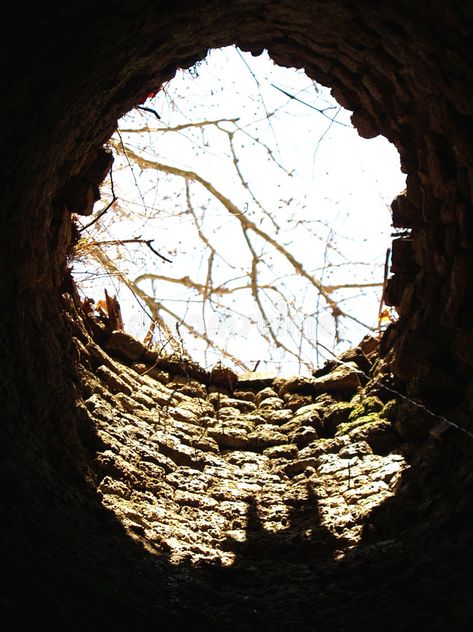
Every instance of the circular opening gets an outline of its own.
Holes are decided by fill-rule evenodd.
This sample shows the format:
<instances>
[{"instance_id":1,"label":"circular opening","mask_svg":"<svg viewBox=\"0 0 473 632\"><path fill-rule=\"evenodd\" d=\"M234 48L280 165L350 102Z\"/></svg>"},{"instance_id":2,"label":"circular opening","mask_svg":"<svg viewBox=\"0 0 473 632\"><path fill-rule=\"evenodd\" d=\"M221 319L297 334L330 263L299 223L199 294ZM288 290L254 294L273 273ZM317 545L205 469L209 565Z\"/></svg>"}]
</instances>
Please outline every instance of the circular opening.
<instances>
[{"instance_id":1,"label":"circular opening","mask_svg":"<svg viewBox=\"0 0 473 632\"><path fill-rule=\"evenodd\" d=\"M309 373L324 360L358 342L366 334L378 333L395 315L383 304L382 295L389 263L390 215L388 204L405 185L396 149L381 137L368 141L360 138L350 122L350 113L335 101L328 90L307 77L304 72L275 66L266 54L256 59L234 48L212 51L206 59L179 75L122 119L110 143L116 156L111 179L102 194L106 205L116 199L106 214L101 211L82 225L75 276L84 292L103 305L103 289L118 296L127 330L169 352L187 353L207 368L222 360L241 370L272 370L281 373Z\"/></svg>"},{"instance_id":2,"label":"circular opening","mask_svg":"<svg viewBox=\"0 0 473 632\"><path fill-rule=\"evenodd\" d=\"M471 380L469 215L471 192L467 134L471 105L463 62L469 41L467 16L442 3L374 7L362 2L243 2L229 3L175 3L160 14L161 2L140 2L126 9L95 5L93 18L75 2L45 14L42 7L29 21L23 6L16 30L37 54L11 47L13 62L3 75L5 100L9 101L5 168L11 211L4 235L12 243L3 273L20 260L25 263L18 278L2 339L14 341L2 356L6 374L9 445L12 456L4 462L13 497L5 525L11 536L7 552L13 563L5 601L17 628L32 610L52 627L139 629L170 621L169 629L228 629L237 621L240 629L378 629L380 621L397 630L401 611L405 628L463 629L471 617L468 549L469 463L469 442L441 434L418 452L415 445L405 452L419 457L401 486L391 478L396 498L375 511L369 497L358 498L363 510L353 511L353 459L359 458L348 445L340 469L330 467L331 451L319 472L300 473L294 451L286 453L292 469L283 482L291 486L288 513L278 512L281 488L252 505L250 498L264 458L239 461L244 479L229 485L230 505L223 506L221 470L214 463L214 495L206 508L228 512L222 528L252 533L247 543L237 544L238 532L230 540L241 564L234 574L184 565L174 575L162 540L176 532L176 524L185 517L189 529L181 529L192 556L208 562L209 554L192 538L197 524L212 545L216 539L206 520L197 521L195 509L209 485L185 467L195 455L156 433L144 417L169 406L151 399L163 391L156 385L140 397L141 423L130 425L129 367L117 367L92 343L87 366L87 349L70 341L75 312L59 304L59 289L71 208L50 208L49 200L71 175L80 176L92 148L98 148L110 134L117 116L140 100L139 90L155 76L157 84L204 47L245 40L250 48L266 45L277 62L303 66L354 107L358 129L368 136L380 131L400 147L404 169L409 172L408 196L397 205L399 225L414 227L412 239L400 243L391 295L404 320L390 332L391 349L402 352L402 373L416 394L427 386L449 404L458 387L441 372ZM102 492L117 509L119 527L97 508L97 496L84 491L81 477L70 476L70 446L79 443L100 457ZM345 538L342 514L362 540L340 564L333 554L333 531ZM90 421L78 396L76 376L65 356L74 354L91 380L80 392L88 401ZM378 468L379 485L366 475L371 494L384 490L393 467ZM333 516L328 529L308 529L325 510ZM333 487L312 492L320 474L335 478ZM351 501L344 515L332 501L341 490ZM279 536L269 535L265 523L272 508ZM239 493L245 504L235 520L235 499ZM28 151L8 154L28 137ZM162 530L166 516L177 520L165 534ZM144 428L157 440L143 447ZM470 424L471 412L467 406L458 415ZM164 487L160 466L173 485ZM181 473L173 478L172 456ZM316 551L319 542L327 543L324 554ZM452 596L452 576L460 587ZM341 487L338 472L344 472L346 484ZM182 432L182 418L172 428ZM149 488L141 476L149 472Z\"/></svg>"}]
</instances>

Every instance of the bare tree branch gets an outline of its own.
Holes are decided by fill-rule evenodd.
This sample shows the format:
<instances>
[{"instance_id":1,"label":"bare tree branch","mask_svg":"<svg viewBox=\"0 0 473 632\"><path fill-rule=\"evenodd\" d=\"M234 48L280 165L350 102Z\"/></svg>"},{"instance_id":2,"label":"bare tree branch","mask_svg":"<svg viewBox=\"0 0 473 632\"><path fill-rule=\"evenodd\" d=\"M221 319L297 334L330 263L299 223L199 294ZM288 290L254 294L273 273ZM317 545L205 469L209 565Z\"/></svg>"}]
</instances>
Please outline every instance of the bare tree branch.
<instances>
[{"instance_id":1,"label":"bare tree branch","mask_svg":"<svg viewBox=\"0 0 473 632\"><path fill-rule=\"evenodd\" d=\"M304 105L317 126L317 150L333 125L348 127L336 119L341 107L326 96L327 106L314 107L304 95L315 87L312 82L301 83L300 78L283 83L255 73L242 54L238 52L257 87L246 100L234 94L239 116L230 117L211 100L205 109L199 108L190 85L186 89L187 99L175 98L168 84L156 96L156 106L143 106L126 116L116 136L108 144L116 153L117 192L111 179L110 203L87 225L75 248L81 279L96 287L108 276L113 290L125 285L151 321L143 334L150 345L155 335L177 353L202 353L206 364L216 354L245 369L257 361L274 367L289 360L299 368L312 369L324 344L335 347L360 327L376 332L356 315L383 285L379 253L370 249L371 262L360 259L352 245L365 228L350 225L348 204L336 208L328 197L316 197L310 175L311 152L290 153L292 147L287 122L279 116L292 108L294 122L302 117L298 104ZM238 358L240 330L248 337L244 358ZM260 340L267 343L267 353L250 358L252 349L259 349ZM379 304L378 324L387 317ZM319 113L330 121L324 132ZM228 332L225 343L214 338L223 332ZM164 272L155 257L167 264ZM160 120L149 124L149 114ZM324 99L322 88L316 100ZM151 230L156 239L146 239ZM332 214L340 223L332 225ZM276 90L288 98L282 100ZM298 168L298 156L304 157ZM154 254L146 257L146 249Z\"/></svg>"},{"instance_id":2,"label":"bare tree branch","mask_svg":"<svg viewBox=\"0 0 473 632\"><path fill-rule=\"evenodd\" d=\"M234 118L223 118L212 120L198 121L190 123L187 123L175 126L155 127L151 127L147 126L139 128L119 128L120 133L135 133L139 134L148 133L162 133L169 132L173 133L182 131L186 129L191 129L200 128L208 126L217 126L222 123L235 123L239 121L239 117Z\"/></svg>"},{"instance_id":3,"label":"bare tree branch","mask_svg":"<svg viewBox=\"0 0 473 632\"><path fill-rule=\"evenodd\" d=\"M335 108L332 106L322 109L316 107L302 100L294 95L290 94L290 93L274 84L271 84L275 89L283 93L289 98L298 102L318 112L331 121L331 123L335 123L344 127L351 127L351 126L336 120L327 115L325 111L333 109Z\"/></svg>"},{"instance_id":4,"label":"bare tree branch","mask_svg":"<svg viewBox=\"0 0 473 632\"><path fill-rule=\"evenodd\" d=\"M194 171L182 169L143 157L138 154L128 147L114 142L114 146L119 152L123 152L139 166L143 169L155 169L168 174L178 176L190 181L198 182L215 198L224 206L228 212L238 220L244 229L250 230L266 241L277 251L284 256L299 274L307 279L317 290L331 307L334 317L341 316L352 320L369 330L375 330L352 315L341 310L336 302L332 299L324 286L316 278L309 274L298 260L277 241L251 221L235 204L208 181Z\"/></svg>"}]
</instances>

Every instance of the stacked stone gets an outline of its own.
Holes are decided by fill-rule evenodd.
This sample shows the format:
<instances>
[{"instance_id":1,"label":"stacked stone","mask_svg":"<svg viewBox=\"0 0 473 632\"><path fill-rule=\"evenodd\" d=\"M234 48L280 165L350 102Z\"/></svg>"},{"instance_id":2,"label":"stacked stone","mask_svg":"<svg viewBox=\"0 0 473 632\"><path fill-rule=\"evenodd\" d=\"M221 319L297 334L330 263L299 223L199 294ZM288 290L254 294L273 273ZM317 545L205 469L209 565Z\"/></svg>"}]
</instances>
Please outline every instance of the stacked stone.
<instances>
[{"instance_id":1,"label":"stacked stone","mask_svg":"<svg viewBox=\"0 0 473 632\"><path fill-rule=\"evenodd\" d=\"M103 345L115 360L91 339L83 340L83 376L91 395L84 401L83 410L95 427L101 446L89 465L104 505L111 510L132 536L141 540L146 548L175 562L231 564L253 543L273 537L279 544L303 537L327 546L327 536L339 555L359 541L364 524L371 511L393 494L407 464L403 455L401 438L383 412L393 407L362 387L367 378L354 361L328 366L318 376L283 379L265 374L236 375L220 367L209 373L188 360L157 355L123 332L113 332Z\"/></svg>"}]
</instances>

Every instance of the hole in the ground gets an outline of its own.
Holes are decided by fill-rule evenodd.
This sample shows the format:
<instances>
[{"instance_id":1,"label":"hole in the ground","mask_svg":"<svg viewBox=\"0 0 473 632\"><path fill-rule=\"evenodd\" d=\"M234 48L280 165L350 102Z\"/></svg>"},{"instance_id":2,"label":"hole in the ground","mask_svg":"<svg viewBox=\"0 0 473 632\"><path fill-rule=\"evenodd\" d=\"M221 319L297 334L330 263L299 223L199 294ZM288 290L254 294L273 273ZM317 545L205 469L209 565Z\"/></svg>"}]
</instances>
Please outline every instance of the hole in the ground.
<instances>
[{"instance_id":1,"label":"hole in the ground","mask_svg":"<svg viewBox=\"0 0 473 632\"><path fill-rule=\"evenodd\" d=\"M329 76L357 111L366 134L380 129L399 145L409 172L409 204L401 204L403 226L414 226L414 238L405 247L393 294L403 319L386 347L403 356L397 372L407 380L413 375L411 394L422 393L424 384L447 399L454 390L438 367L455 376L456 369L471 381L471 343L469 311L471 256L469 150L463 131L469 127L468 83L461 72L468 42L467 16L442 3L404 3L398 14L388 2L377 8L362 2L245 2L175 3L156 15L163 3L139 2L126 10L95 4L93 20L78 2L27 19L23 6L17 29L35 48L34 58L10 46L14 62L2 76L9 108L5 166L11 205L4 233L26 263L4 314L13 313L2 330L2 358L6 375L7 440L5 518L9 591L1 596L17 629L31 610L51 628L142 630L160 626L173 630L351 630L404 629L463 630L471 620L468 509L471 505L470 442L454 436L426 444L396 499L371 519L370 508L396 490L395 460L383 460L353 444L334 452L334 443L311 442L311 432L288 426L289 448L273 444L242 456L223 448L232 438L232 407L202 403L215 417L197 423L183 391L198 387L181 374L166 386L137 375L124 364L114 363L74 320L72 306L59 315L51 287L42 283L55 261L36 259L50 241L61 256L68 229L58 224L68 211L59 207L52 235L41 202L54 187L49 175L63 176L111 131L110 118L131 105L135 88L160 65L168 67L206 44L243 40L271 43L279 58L307 60L316 76ZM71 350L80 358L87 410L104 446L88 441L105 503L128 531L114 529L69 469L71 449L76 449L75 417L86 415L64 356ZM218 561L225 547L237 553L237 572L202 572L186 567L171 570L166 560ZM375 530L339 565L332 558L333 541L361 534L362 524ZM276 441L284 422L265 435L254 414L248 441ZM258 409L282 423L278 402L259 393ZM378 405L355 413L367 417L391 412ZM452 364L445 367L437 343L451 350ZM471 423L470 388L460 418ZM2 273L17 265L17 257L8 257ZM145 536L144 547L136 546L129 535ZM70 326L79 335L74 349L69 341ZM130 355L143 351L128 339ZM31 107L33 93L46 107ZM462 30L462 39L451 32L456 23ZM367 428L344 426L349 434ZM28 137L30 148L15 149ZM358 468L371 463L371 472ZM15 80L22 82L15 96ZM404 416L412 424L412 410Z\"/></svg>"},{"instance_id":2,"label":"hole in the ground","mask_svg":"<svg viewBox=\"0 0 473 632\"><path fill-rule=\"evenodd\" d=\"M179 75L142 106L125 116L111 142L115 157L112 175L113 188L103 188L105 204L118 197L106 214L85 219L77 252L76 277L82 290L103 308L103 290L118 296L127 330L166 352L188 353L207 369L220 359L241 370L269 370L279 374L308 373L326 359L358 342L363 335L379 331L393 315L380 300L386 276L386 257L391 239L389 203L404 186L397 151L382 136L368 141L360 138L350 122L350 112L342 109L326 89L309 79L304 72L278 67L265 54L257 59L234 48L212 51L202 63Z\"/></svg>"},{"instance_id":3,"label":"hole in the ground","mask_svg":"<svg viewBox=\"0 0 473 632\"><path fill-rule=\"evenodd\" d=\"M394 379L379 355L377 337L365 338L361 346L312 375L287 379L254 371L259 366L294 373L312 370L326 356L367 332L350 326L371 318L372 330L377 331L390 230L387 203L403 185L396 167L390 191L386 167L378 171L362 158L368 146L349 125L349 118L321 87L313 84L303 73L274 68L268 59L259 60L265 70L256 70L255 61L234 50L216 52L220 68L205 63L177 79L124 120L111 143L116 155L111 181L112 208L82 220L82 238L77 249L84 262L92 258L100 266L91 272L96 288L107 289L108 303L94 305L95 317L86 320L95 339L84 351L89 393L84 404L102 442L91 463L102 503L145 548L171 562L230 566L264 562L275 555L335 561L358 544L371 510L393 496L406 466L404 438L395 423ZM126 306L119 283L153 316L154 330L144 321L148 347L119 330L121 316L114 295ZM189 345L185 329L203 332L201 367L185 359ZM228 323L238 315L247 328L219 339L212 318ZM237 357L234 364L254 370L242 376L215 365L215 359ZM224 78L211 89L226 96L222 103L209 93L207 74L215 73ZM384 142L376 158L378 166L388 147ZM312 332L303 328L311 317L315 322ZM258 333L256 313L266 327ZM262 341L252 338L252 326ZM112 276L108 286L101 275ZM359 301L359 311L349 305Z\"/></svg>"}]
</instances>

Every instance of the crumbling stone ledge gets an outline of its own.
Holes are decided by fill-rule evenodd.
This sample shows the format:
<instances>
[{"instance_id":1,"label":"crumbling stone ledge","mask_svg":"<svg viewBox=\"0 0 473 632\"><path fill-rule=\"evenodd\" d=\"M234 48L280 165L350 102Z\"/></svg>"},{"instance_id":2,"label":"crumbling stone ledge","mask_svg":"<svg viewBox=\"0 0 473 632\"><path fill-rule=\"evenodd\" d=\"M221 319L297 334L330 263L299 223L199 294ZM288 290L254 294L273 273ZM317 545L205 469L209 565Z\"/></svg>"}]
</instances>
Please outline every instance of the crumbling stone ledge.
<instances>
[{"instance_id":1,"label":"crumbling stone ledge","mask_svg":"<svg viewBox=\"0 0 473 632\"><path fill-rule=\"evenodd\" d=\"M161 554L166 554L173 563L213 563L226 566L236 564L238 547L246 546L251 512L256 512L263 532L290 540L304 528L307 538L309 523L293 518L294 504L309 507L316 499L320 520L310 528L328 533L340 556L359 542L364 524L373 509L392 496L409 465L405 458L403 441L390 417L395 401L378 395L376 377L381 361L375 352L379 341L368 339L345 360L330 363L313 377L280 378L267 373L238 375L220 365L208 372L189 359L153 351L123 331L100 331L100 345L89 336L98 328L92 325L82 332L85 361L83 375L92 394L83 403L102 446L89 465L104 505L111 510L131 535ZM362 350L370 347L369 358Z\"/></svg>"}]
</instances>

